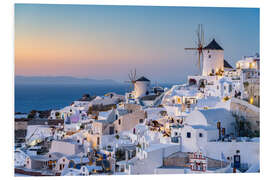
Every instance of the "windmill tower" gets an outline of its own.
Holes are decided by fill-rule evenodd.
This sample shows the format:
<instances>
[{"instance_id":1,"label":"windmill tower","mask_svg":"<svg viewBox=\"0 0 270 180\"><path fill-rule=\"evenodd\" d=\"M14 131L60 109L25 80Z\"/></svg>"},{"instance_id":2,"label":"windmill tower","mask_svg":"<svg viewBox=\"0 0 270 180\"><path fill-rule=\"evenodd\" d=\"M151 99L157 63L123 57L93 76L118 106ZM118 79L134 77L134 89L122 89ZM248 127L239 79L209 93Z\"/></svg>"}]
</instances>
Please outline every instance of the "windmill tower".
<instances>
[{"instance_id":1,"label":"windmill tower","mask_svg":"<svg viewBox=\"0 0 270 180\"><path fill-rule=\"evenodd\" d=\"M224 51L222 47L213 39L207 46L203 48L203 70L202 74L203 76L214 75L222 75L222 74L224 70Z\"/></svg>"},{"instance_id":2,"label":"windmill tower","mask_svg":"<svg viewBox=\"0 0 270 180\"><path fill-rule=\"evenodd\" d=\"M149 80L143 76L137 79L137 73L135 68L132 72L132 69L128 75L129 77L129 81L125 81L126 83L130 83L131 87L130 86L131 90L132 88L131 93L126 93L128 94L136 99L147 95L149 94L150 84L150 80ZM131 98L130 96L129 98Z\"/></svg>"},{"instance_id":3,"label":"windmill tower","mask_svg":"<svg viewBox=\"0 0 270 180\"><path fill-rule=\"evenodd\" d=\"M203 51L204 37L204 33L202 24L199 24L198 27L196 34L197 36L197 47L193 48L185 48L185 50L192 50L196 51L196 52L198 56L198 67L200 74L201 72L201 61L203 61Z\"/></svg>"},{"instance_id":4,"label":"windmill tower","mask_svg":"<svg viewBox=\"0 0 270 180\"><path fill-rule=\"evenodd\" d=\"M135 98L140 98L144 96L147 96L149 93L150 84L150 80L143 76L141 77L135 81L134 88L135 94Z\"/></svg>"}]
</instances>

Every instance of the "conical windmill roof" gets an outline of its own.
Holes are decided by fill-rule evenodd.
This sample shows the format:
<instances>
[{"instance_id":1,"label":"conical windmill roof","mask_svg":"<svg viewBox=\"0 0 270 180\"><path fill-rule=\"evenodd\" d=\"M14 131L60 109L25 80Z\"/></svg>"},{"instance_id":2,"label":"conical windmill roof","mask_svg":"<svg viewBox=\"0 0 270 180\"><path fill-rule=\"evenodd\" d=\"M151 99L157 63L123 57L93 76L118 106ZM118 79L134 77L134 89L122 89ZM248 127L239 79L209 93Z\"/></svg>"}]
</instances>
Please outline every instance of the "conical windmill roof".
<instances>
[{"instance_id":1,"label":"conical windmill roof","mask_svg":"<svg viewBox=\"0 0 270 180\"><path fill-rule=\"evenodd\" d=\"M207 49L212 50L223 50L223 49L215 40L214 38L207 46L202 49L206 49L207 51Z\"/></svg>"},{"instance_id":2,"label":"conical windmill roof","mask_svg":"<svg viewBox=\"0 0 270 180\"><path fill-rule=\"evenodd\" d=\"M138 79L135 81L151 81L149 80L143 76Z\"/></svg>"}]
</instances>

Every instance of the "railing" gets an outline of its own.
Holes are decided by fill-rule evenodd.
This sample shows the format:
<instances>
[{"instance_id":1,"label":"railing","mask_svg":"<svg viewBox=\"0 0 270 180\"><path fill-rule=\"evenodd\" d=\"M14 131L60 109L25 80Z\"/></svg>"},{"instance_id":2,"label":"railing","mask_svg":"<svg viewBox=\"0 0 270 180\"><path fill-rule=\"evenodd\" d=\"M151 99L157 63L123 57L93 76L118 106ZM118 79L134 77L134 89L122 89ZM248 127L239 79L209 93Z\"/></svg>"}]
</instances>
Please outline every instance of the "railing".
<instances>
[{"instance_id":1,"label":"railing","mask_svg":"<svg viewBox=\"0 0 270 180\"><path fill-rule=\"evenodd\" d=\"M243 100L235 98L232 98L231 101L232 103L236 103L247 107L255 112L259 112L258 113L260 112L260 108L251 104L250 104L247 102Z\"/></svg>"}]
</instances>

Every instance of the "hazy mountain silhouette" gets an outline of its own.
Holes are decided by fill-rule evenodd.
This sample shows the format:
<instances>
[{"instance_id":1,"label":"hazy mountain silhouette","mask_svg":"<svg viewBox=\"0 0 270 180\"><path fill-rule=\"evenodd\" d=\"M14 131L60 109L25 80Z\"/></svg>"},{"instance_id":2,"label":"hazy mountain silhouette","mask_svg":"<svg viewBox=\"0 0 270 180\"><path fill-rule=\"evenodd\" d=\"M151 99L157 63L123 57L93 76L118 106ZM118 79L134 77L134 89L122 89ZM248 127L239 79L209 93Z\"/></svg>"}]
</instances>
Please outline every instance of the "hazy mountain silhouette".
<instances>
[{"instance_id":1,"label":"hazy mountain silhouette","mask_svg":"<svg viewBox=\"0 0 270 180\"><path fill-rule=\"evenodd\" d=\"M15 76L15 84L91 84L95 85L110 84L120 84L122 83L109 79L99 80L87 78L80 78L68 76Z\"/></svg>"}]
</instances>

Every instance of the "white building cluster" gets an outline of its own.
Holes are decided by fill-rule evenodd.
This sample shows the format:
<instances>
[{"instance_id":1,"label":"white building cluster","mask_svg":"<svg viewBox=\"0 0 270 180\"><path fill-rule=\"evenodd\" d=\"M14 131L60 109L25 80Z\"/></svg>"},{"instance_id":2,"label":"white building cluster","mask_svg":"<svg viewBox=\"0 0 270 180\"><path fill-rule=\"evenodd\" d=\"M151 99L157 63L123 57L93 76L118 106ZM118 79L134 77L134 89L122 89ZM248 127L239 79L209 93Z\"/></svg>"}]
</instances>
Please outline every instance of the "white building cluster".
<instances>
[{"instance_id":1,"label":"white building cluster","mask_svg":"<svg viewBox=\"0 0 270 180\"><path fill-rule=\"evenodd\" d=\"M221 172L259 172L259 138L252 134L248 137L243 137L240 132L245 131L238 125L247 123L231 109L238 104L232 104L234 99L238 99L240 108L242 101L248 102L250 106L254 106L253 110L259 107L259 94L256 90L260 74L259 57L246 57L236 63L235 69L224 59L224 49L214 40L203 49L204 58L202 75L196 76L189 76L186 84L173 86L165 90L159 87L152 88L150 80L144 77L137 79L134 84L134 90L122 96L112 93L102 96L92 97L88 95L59 110L51 110L50 120L62 119L64 124L52 127L46 125L46 131L41 128L39 132L47 132L35 135L35 131L39 126L29 126L25 146L16 149L15 162L16 171L31 174L35 173L58 175L120 174L200 173ZM50 146L46 146L49 138ZM247 108L241 111L249 111L248 106ZM43 151L37 148L48 149Z\"/></svg>"}]
</instances>

